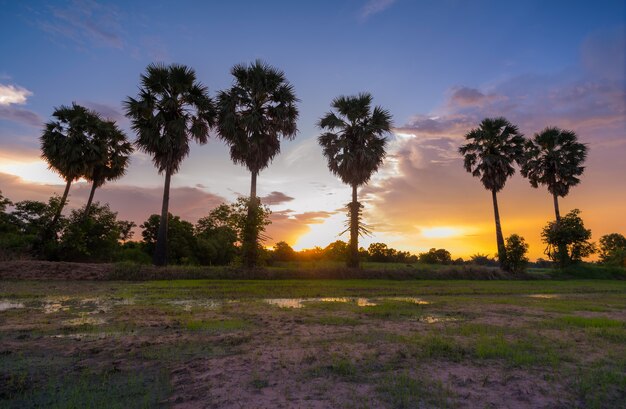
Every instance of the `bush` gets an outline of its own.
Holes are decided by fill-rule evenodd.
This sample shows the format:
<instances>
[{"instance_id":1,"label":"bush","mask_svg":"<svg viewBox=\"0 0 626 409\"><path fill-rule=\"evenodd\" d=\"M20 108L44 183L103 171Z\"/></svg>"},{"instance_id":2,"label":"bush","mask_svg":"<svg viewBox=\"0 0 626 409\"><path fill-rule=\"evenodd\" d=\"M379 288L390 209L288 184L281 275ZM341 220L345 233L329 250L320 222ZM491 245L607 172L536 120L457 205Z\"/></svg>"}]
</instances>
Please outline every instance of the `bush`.
<instances>
[{"instance_id":1,"label":"bush","mask_svg":"<svg viewBox=\"0 0 626 409\"><path fill-rule=\"evenodd\" d=\"M542 239L548 246L546 252L549 258L557 263L562 268L582 260L595 252L595 244L588 241L591 237L591 230L585 228L582 220L579 215L581 210L574 209L565 216L559 221L550 221L542 231Z\"/></svg>"},{"instance_id":2,"label":"bush","mask_svg":"<svg viewBox=\"0 0 626 409\"><path fill-rule=\"evenodd\" d=\"M420 253L418 257L419 262L427 264L451 264L452 260L450 252L444 249L439 249L431 248L428 252L424 253Z\"/></svg>"},{"instance_id":3,"label":"bush","mask_svg":"<svg viewBox=\"0 0 626 409\"><path fill-rule=\"evenodd\" d=\"M611 234L605 235L600 238L600 261L604 264L609 265L626 267L626 237L617 233L613 233Z\"/></svg>"}]
</instances>

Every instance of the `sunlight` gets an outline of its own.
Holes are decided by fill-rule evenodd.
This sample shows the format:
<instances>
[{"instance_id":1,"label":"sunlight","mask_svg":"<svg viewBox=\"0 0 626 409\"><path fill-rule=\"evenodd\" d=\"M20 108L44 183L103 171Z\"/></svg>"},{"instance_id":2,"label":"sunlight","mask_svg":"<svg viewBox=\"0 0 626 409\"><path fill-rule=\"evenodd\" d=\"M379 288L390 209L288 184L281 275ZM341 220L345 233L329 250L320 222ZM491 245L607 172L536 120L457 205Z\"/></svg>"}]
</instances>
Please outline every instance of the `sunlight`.
<instances>
[{"instance_id":1,"label":"sunlight","mask_svg":"<svg viewBox=\"0 0 626 409\"><path fill-rule=\"evenodd\" d=\"M316 246L324 247L330 243L339 240L347 241L347 236L338 236L344 229L345 214L334 214L323 222L325 223L313 224L309 225L310 230L298 238L293 248L297 250L312 248Z\"/></svg>"},{"instance_id":2,"label":"sunlight","mask_svg":"<svg viewBox=\"0 0 626 409\"><path fill-rule=\"evenodd\" d=\"M19 177L24 181L43 184L62 184L65 182L54 172L50 171L44 161L36 161L27 163L21 162L16 162L0 165L0 172L14 175Z\"/></svg>"},{"instance_id":3,"label":"sunlight","mask_svg":"<svg viewBox=\"0 0 626 409\"><path fill-rule=\"evenodd\" d=\"M422 228L421 231L422 236L426 238L447 238L460 236L464 234L464 230L460 228L453 227L449 227L439 226L441 227Z\"/></svg>"}]
</instances>

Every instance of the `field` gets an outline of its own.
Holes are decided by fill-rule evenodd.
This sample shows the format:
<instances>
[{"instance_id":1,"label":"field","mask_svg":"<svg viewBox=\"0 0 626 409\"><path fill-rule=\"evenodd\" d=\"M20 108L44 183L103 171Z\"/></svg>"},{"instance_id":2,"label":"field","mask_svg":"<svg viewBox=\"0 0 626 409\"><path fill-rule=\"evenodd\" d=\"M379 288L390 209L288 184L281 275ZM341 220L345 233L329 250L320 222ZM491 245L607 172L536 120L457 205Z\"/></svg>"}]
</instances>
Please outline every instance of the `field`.
<instances>
[{"instance_id":1,"label":"field","mask_svg":"<svg viewBox=\"0 0 626 409\"><path fill-rule=\"evenodd\" d=\"M132 408L137 407L214 408L380 408L452 407L505 408L547 407L554 408L623 408L626 401L626 281L585 281L271 280L193 280L133 282L104 281L0 281L0 408Z\"/></svg>"}]
</instances>

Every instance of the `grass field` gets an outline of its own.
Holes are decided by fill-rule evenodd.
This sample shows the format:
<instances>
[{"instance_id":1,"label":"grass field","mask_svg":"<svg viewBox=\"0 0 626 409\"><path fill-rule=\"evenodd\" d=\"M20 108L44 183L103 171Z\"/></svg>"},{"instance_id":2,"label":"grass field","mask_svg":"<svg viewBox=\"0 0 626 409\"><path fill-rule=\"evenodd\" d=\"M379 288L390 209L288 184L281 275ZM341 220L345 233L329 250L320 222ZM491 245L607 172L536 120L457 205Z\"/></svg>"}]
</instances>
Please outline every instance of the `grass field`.
<instances>
[{"instance_id":1,"label":"grass field","mask_svg":"<svg viewBox=\"0 0 626 409\"><path fill-rule=\"evenodd\" d=\"M623 408L626 397L626 281L511 281L263 280L164 280L143 282L85 281L0 281L0 408L95 408L212 407L221 408L330 407L357 408L488 407Z\"/></svg>"}]
</instances>

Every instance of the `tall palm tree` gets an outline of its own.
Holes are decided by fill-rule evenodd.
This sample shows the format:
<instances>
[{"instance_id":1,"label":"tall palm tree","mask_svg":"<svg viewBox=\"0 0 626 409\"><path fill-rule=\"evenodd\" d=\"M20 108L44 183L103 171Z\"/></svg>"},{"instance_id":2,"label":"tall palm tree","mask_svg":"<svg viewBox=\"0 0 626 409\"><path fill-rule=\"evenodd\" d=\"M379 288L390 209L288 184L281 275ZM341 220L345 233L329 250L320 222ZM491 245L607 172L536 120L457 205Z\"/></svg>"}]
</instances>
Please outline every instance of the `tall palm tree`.
<instances>
[{"instance_id":1,"label":"tall palm tree","mask_svg":"<svg viewBox=\"0 0 626 409\"><path fill-rule=\"evenodd\" d=\"M513 163L521 163L523 159L525 140L516 127L503 117L497 118L485 118L478 127L469 131L464 138L469 142L459 148L460 154L464 156L464 167L472 176L479 177L484 187L492 192L492 196L494 212L499 263L501 267L505 267L506 259L506 254L497 201L497 193L504 188L507 179L515 173Z\"/></svg>"},{"instance_id":2,"label":"tall palm tree","mask_svg":"<svg viewBox=\"0 0 626 409\"><path fill-rule=\"evenodd\" d=\"M261 61L257 60L249 65L243 64L236 65L230 70L235 82L230 89L220 92L218 98L218 124L219 136L230 146L230 156L234 163L244 165L251 172L251 184L247 226L243 235L243 262L248 267L255 266L257 259L258 231L253 221L259 205L257 194L257 177L260 171L266 168L272 160L280 151L280 137L291 140L297 133L298 110L296 105L298 101L293 86L287 81L283 72Z\"/></svg>"},{"instance_id":3,"label":"tall palm tree","mask_svg":"<svg viewBox=\"0 0 626 409\"><path fill-rule=\"evenodd\" d=\"M74 103L70 106L61 106L55 109L53 114L54 120L46 123L44 131L40 138L42 154L42 158L48 163L48 167L58 173L67 183L61 200L54 216L44 235L52 234L66 203L71 183L85 174L88 164L94 160L91 144L93 137L93 122L96 114L84 107Z\"/></svg>"},{"instance_id":4,"label":"tall palm tree","mask_svg":"<svg viewBox=\"0 0 626 409\"><path fill-rule=\"evenodd\" d=\"M364 230L360 223L361 210L362 206L358 201L358 187L367 183L383 162L386 153L385 149L387 141L386 134L390 132L392 121L391 113L379 106L371 108L372 96L368 93L362 93L356 96L341 96L334 99L330 105L336 112L331 111L325 114L318 122L318 127L325 132L319 136L318 140L327 159L329 170L352 188L352 201L348 206L349 226L350 234L349 253L347 263L348 267L359 268L358 236Z\"/></svg>"},{"instance_id":5,"label":"tall palm tree","mask_svg":"<svg viewBox=\"0 0 626 409\"><path fill-rule=\"evenodd\" d=\"M570 188L580 183L580 178L585 168L583 164L587 156L587 147L578 141L577 136L573 131L563 130L556 127L548 127L526 142L526 149L525 160L521 169L522 175L528 179L532 187L536 188L540 185L545 185L553 197L556 220L558 223L561 218L559 208L558 197L565 197L569 192Z\"/></svg>"},{"instance_id":6,"label":"tall palm tree","mask_svg":"<svg viewBox=\"0 0 626 409\"><path fill-rule=\"evenodd\" d=\"M167 265L167 242L170 177L179 170L183 160L189 153L191 139L202 145L208 141L209 132L215 122L215 107L206 87L197 81L195 71L187 66L175 64L167 66L160 64L150 64L141 76L141 85L137 99L128 97L125 102L126 114L131 120L131 127L137 135L136 146L145 153L150 154L159 173L165 173L164 189L160 222L153 260L154 265Z\"/></svg>"},{"instance_id":7,"label":"tall palm tree","mask_svg":"<svg viewBox=\"0 0 626 409\"><path fill-rule=\"evenodd\" d=\"M108 181L116 180L120 178L125 174L129 161L129 157L133 150L131 143L127 139L125 133L120 129L114 121L108 120L103 120L98 116L95 126L92 144L95 154L95 160L90 163L84 176L87 180L92 182L92 185L88 201L85 208L84 217L88 216L95 192L95 190L103 185Z\"/></svg>"}]
</instances>

